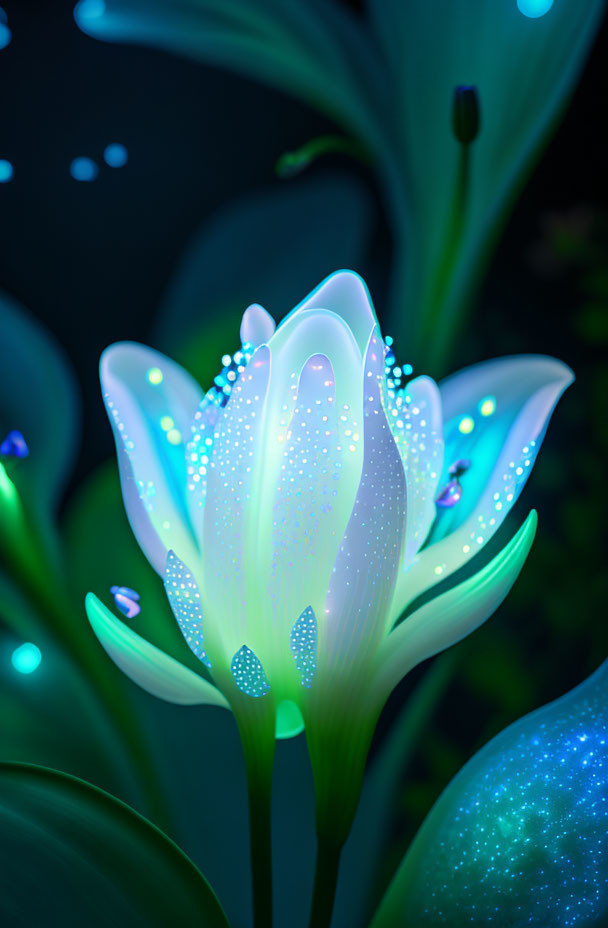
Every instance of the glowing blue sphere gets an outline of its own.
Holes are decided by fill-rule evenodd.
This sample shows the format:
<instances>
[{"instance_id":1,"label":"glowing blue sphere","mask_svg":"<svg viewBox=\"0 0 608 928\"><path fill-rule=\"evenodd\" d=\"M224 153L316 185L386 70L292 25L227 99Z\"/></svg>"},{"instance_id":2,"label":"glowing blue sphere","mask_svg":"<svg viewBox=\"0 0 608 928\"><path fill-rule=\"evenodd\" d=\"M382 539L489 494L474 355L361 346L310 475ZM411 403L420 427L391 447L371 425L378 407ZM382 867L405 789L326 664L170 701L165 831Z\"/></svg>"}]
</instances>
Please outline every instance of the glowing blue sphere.
<instances>
[{"instance_id":1,"label":"glowing blue sphere","mask_svg":"<svg viewBox=\"0 0 608 928\"><path fill-rule=\"evenodd\" d=\"M119 143L110 143L105 149L103 155L106 164L111 167L116 168L124 166L128 160L128 153L126 147Z\"/></svg>"},{"instance_id":2,"label":"glowing blue sphere","mask_svg":"<svg viewBox=\"0 0 608 928\"><path fill-rule=\"evenodd\" d=\"M29 674L35 671L39 666L42 659L42 655L40 650L34 643L26 642L15 649L12 654L11 659L12 664L15 670L22 674Z\"/></svg>"},{"instance_id":3,"label":"glowing blue sphere","mask_svg":"<svg viewBox=\"0 0 608 928\"><path fill-rule=\"evenodd\" d=\"M105 0L81 0L76 5L73 12L76 21L79 25L83 25L87 20L96 19L104 15L106 8Z\"/></svg>"},{"instance_id":4,"label":"glowing blue sphere","mask_svg":"<svg viewBox=\"0 0 608 928\"><path fill-rule=\"evenodd\" d=\"M4 23L0 23L0 49L2 49L9 45L11 41L12 35L10 28Z\"/></svg>"},{"instance_id":5,"label":"glowing blue sphere","mask_svg":"<svg viewBox=\"0 0 608 928\"><path fill-rule=\"evenodd\" d=\"M0 159L0 183L4 183L8 182L12 179L13 175L13 167L10 161L4 159Z\"/></svg>"},{"instance_id":6,"label":"glowing blue sphere","mask_svg":"<svg viewBox=\"0 0 608 928\"><path fill-rule=\"evenodd\" d=\"M80 156L72 160L70 167L70 174L76 181L90 182L96 179L99 170L97 165L90 157Z\"/></svg>"},{"instance_id":7,"label":"glowing blue sphere","mask_svg":"<svg viewBox=\"0 0 608 928\"><path fill-rule=\"evenodd\" d=\"M523 15L529 18L537 18L541 17L547 13L553 5L554 0L517 0L517 4L518 8Z\"/></svg>"}]
</instances>

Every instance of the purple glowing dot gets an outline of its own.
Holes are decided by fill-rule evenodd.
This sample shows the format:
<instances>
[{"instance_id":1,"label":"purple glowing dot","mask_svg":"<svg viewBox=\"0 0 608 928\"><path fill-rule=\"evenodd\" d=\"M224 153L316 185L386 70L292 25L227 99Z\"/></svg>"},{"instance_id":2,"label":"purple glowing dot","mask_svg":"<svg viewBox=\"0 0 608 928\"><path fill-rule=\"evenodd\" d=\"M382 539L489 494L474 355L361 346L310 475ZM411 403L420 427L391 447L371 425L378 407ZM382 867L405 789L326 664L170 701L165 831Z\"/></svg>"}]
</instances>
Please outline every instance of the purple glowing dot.
<instances>
[{"instance_id":1,"label":"purple glowing dot","mask_svg":"<svg viewBox=\"0 0 608 928\"><path fill-rule=\"evenodd\" d=\"M140 596L137 592L127 587L117 586L111 586L110 591L117 607L126 617L131 619L138 615L141 610L139 603Z\"/></svg>"},{"instance_id":2,"label":"purple glowing dot","mask_svg":"<svg viewBox=\"0 0 608 928\"><path fill-rule=\"evenodd\" d=\"M462 489L460 484L457 479L453 479L445 486L436 500L436 505L441 508L450 508L458 503L462 496Z\"/></svg>"}]
</instances>

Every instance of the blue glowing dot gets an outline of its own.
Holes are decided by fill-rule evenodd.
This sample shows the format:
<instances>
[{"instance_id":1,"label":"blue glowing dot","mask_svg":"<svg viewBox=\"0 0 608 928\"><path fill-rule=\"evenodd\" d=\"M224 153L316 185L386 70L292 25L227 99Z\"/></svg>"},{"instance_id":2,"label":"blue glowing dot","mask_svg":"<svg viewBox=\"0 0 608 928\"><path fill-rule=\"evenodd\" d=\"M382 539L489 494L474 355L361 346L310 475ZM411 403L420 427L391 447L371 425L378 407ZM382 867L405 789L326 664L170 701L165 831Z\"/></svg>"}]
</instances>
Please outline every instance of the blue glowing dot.
<instances>
[{"instance_id":1,"label":"blue glowing dot","mask_svg":"<svg viewBox=\"0 0 608 928\"><path fill-rule=\"evenodd\" d=\"M70 173L73 178L78 181L89 182L95 180L98 174L98 166L90 157L81 156L74 159L70 165Z\"/></svg>"},{"instance_id":2,"label":"blue glowing dot","mask_svg":"<svg viewBox=\"0 0 608 928\"><path fill-rule=\"evenodd\" d=\"M105 149L103 155L104 159L108 166L115 168L123 167L128 161L128 153L126 147L119 143L110 143Z\"/></svg>"},{"instance_id":3,"label":"blue glowing dot","mask_svg":"<svg viewBox=\"0 0 608 928\"><path fill-rule=\"evenodd\" d=\"M525 16L529 18L539 18L546 14L550 10L553 5L554 0L517 0L517 5L520 12Z\"/></svg>"},{"instance_id":4,"label":"blue glowing dot","mask_svg":"<svg viewBox=\"0 0 608 928\"><path fill-rule=\"evenodd\" d=\"M74 9L74 16L78 24L87 20L97 19L103 16L106 10L106 5L104 0L81 0L76 5Z\"/></svg>"},{"instance_id":5,"label":"blue glowing dot","mask_svg":"<svg viewBox=\"0 0 608 928\"><path fill-rule=\"evenodd\" d=\"M5 159L0 159L0 182L3 183L9 182L13 176L13 167L11 162Z\"/></svg>"},{"instance_id":6,"label":"blue glowing dot","mask_svg":"<svg viewBox=\"0 0 608 928\"><path fill-rule=\"evenodd\" d=\"M29 454L29 449L24 437L20 431L16 430L11 430L7 435L0 445L0 455L19 458L26 458Z\"/></svg>"},{"instance_id":7,"label":"blue glowing dot","mask_svg":"<svg viewBox=\"0 0 608 928\"><path fill-rule=\"evenodd\" d=\"M10 29L5 23L0 23L0 50L6 47L11 43L12 34Z\"/></svg>"},{"instance_id":8,"label":"blue glowing dot","mask_svg":"<svg viewBox=\"0 0 608 928\"><path fill-rule=\"evenodd\" d=\"M42 655L40 650L34 643L26 642L15 649L12 654L11 659L12 664L16 671L23 674L29 674L35 671L39 666L42 659Z\"/></svg>"}]
</instances>

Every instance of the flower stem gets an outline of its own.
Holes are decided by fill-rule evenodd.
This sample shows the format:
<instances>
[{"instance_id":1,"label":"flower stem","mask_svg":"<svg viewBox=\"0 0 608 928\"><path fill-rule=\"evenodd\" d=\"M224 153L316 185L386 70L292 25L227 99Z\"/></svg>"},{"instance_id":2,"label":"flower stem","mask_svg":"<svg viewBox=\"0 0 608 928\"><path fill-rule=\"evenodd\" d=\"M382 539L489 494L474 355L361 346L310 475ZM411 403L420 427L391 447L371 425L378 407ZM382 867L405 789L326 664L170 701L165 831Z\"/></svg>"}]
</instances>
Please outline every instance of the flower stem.
<instances>
[{"instance_id":1,"label":"flower stem","mask_svg":"<svg viewBox=\"0 0 608 928\"><path fill-rule=\"evenodd\" d=\"M336 892L342 845L318 835L317 840L317 856L312 904L309 924L311 928L330 928Z\"/></svg>"},{"instance_id":2,"label":"flower stem","mask_svg":"<svg viewBox=\"0 0 608 928\"><path fill-rule=\"evenodd\" d=\"M254 928L272 928L273 916L272 893L271 801L272 791L272 779L275 741L274 732L274 714L266 711L266 706L259 705L251 711L242 712L242 700L238 700L233 706L243 749L247 776L250 826L250 846Z\"/></svg>"}]
</instances>

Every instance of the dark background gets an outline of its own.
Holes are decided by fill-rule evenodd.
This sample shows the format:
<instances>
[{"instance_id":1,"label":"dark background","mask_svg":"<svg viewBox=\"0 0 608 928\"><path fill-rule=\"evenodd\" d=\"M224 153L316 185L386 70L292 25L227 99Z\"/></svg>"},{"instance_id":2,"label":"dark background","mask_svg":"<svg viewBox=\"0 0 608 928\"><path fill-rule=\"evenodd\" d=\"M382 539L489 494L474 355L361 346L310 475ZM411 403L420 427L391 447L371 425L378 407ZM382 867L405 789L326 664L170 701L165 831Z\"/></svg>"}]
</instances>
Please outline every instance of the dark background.
<instances>
[{"instance_id":1,"label":"dark background","mask_svg":"<svg viewBox=\"0 0 608 928\"><path fill-rule=\"evenodd\" d=\"M14 180L0 186L0 286L23 304L57 336L75 368L84 396L84 437L73 486L113 453L111 435L103 412L97 379L97 358L107 344L118 339L148 340L155 314L178 258L194 232L217 208L247 192L287 182L275 179L274 164L279 156L332 126L289 97L239 77L151 49L100 43L80 33L72 17L73 2L4 2L14 39L0 54L1 102L0 155L14 164ZM559 407L518 514L522 516L533 505L539 509L541 528L527 568L497 621L473 636L469 658L420 754L415 774L403 796L403 810L414 825L439 789L480 742L529 709L559 695L587 675L608 653L605 613L608 594L604 567L608 376L604 357L608 336L608 189L606 121L608 28L604 25L568 112L518 202L492 264L470 329L455 352L454 366L514 351L556 354L574 368L578 380ZM389 236L377 209L374 253L369 266L378 313L382 320L382 282L390 254ZM72 158L87 154L102 164L94 183L77 183L68 172ZM130 157L126 167L112 171L100 162L104 147L113 140L125 144ZM373 196L372 178L346 158L333 155L326 162L365 177Z\"/></svg>"}]
</instances>

